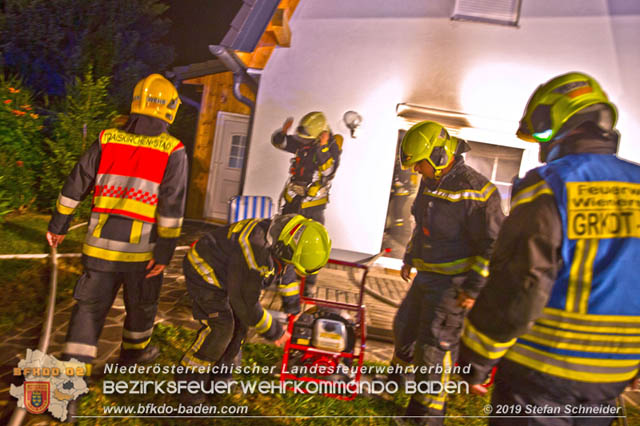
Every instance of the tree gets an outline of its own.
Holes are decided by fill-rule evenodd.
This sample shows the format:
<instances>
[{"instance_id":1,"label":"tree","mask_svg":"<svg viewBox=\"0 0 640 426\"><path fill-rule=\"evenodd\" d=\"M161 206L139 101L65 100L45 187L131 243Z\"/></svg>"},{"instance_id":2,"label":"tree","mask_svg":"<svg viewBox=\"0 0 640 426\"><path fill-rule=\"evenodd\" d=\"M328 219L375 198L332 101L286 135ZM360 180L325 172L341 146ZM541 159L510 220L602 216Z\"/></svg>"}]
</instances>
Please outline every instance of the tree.
<instances>
[{"instance_id":1,"label":"tree","mask_svg":"<svg viewBox=\"0 0 640 426\"><path fill-rule=\"evenodd\" d=\"M169 7L159 0L5 0L4 13L0 22L0 44L5 70L23 76L26 84L37 92L55 96L64 96L66 86L91 68L96 77L108 76L112 78L110 92L120 110L126 110L133 87L138 80L153 72L161 72L172 62L174 55L173 48L160 43L170 28L170 20L161 17Z\"/></svg>"},{"instance_id":2,"label":"tree","mask_svg":"<svg viewBox=\"0 0 640 426\"><path fill-rule=\"evenodd\" d=\"M96 140L100 131L110 127L115 114L115 110L108 97L109 77L94 78L91 68L82 78L76 78L75 82L66 89L67 94L64 100L57 108L60 112L56 113L52 134L52 139L45 139L47 158L43 165L43 177L39 191L38 204L42 207L48 207L53 204L67 177L83 152Z\"/></svg>"}]
</instances>

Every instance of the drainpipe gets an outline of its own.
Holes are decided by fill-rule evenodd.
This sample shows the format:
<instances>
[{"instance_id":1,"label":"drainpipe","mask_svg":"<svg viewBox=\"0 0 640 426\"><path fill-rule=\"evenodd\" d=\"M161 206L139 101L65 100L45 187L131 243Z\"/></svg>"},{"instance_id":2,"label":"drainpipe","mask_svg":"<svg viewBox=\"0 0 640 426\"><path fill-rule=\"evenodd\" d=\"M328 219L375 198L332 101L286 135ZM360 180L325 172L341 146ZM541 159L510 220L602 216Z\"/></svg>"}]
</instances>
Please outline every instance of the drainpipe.
<instances>
[{"instance_id":1,"label":"drainpipe","mask_svg":"<svg viewBox=\"0 0 640 426\"><path fill-rule=\"evenodd\" d=\"M214 55L233 73L234 81L233 91L236 98L241 102L248 106L253 113L255 102L241 94L240 89L241 84L245 84L255 93L257 93L258 85L256 81L246 71L246 67L235 54L234 52L230 51L225 47L217 45L209 45L210 52Z\"/></svg>"},{"instance_id":2,"label":"drainpipe","mask_svg":"<svg viewBox=\"0 0 640 426\"><path fill-rule=\"evenodd\" d=\"M243 84L247 85L253 93L257 95L258 86L258 82L247 73L247 69L243 62L238 58L234 52L229 50L225 47L218 45L209 45L210 52L214 55L233 73L234 79L233 92L235 97L241 102L248 106L250 110L250 116L245 153L248 154L250 145L250 138L252 131L254 119L255 106L255 102L243 95L240 90L240 86ZM243 193L246 175L248 155L245 155L240 184L240 194Z\"/></svg>"}]
</instances>

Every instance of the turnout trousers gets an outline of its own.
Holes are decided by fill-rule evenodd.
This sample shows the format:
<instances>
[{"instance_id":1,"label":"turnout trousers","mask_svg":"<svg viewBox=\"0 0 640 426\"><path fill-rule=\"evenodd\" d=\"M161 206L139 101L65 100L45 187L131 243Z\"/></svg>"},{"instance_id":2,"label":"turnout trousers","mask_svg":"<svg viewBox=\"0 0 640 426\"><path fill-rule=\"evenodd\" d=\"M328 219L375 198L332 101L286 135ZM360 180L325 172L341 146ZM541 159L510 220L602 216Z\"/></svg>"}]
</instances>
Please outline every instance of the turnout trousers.
<instances>
[{"instance_id":1,"label":"turnout trousers","mask_svg":"<svg viewBox=\"0 0 640 426\"><path fill-rule=\"evenodd\" d=\"M413 365L415 369L415 383L429 382L431 392L423 393L417 392L412 395L405 415L414 417L413 421L420 424L437 425L443 424L443 418L430 416L444 416L446 405L446 392L434 382L444 384L449 381L449 373L457 358L461 330L465 312L457 303L457 289L464 279L463 275L455 277L419 271L396 314L393 325L394 339L394 354L392 365L405 366ZM426 383L422 388L427 389Z\"/></svg>"},{"instance_id":2,"label":"turnout trousers","mask_svg":"<svg viewBox=\"0 0 640 426\"><path fill-rule=\"evenodd\" d=\"M628 383L591 383L569 380L539 372L503 358L497 368L491 403L494 415L509 416L504 418L494 417L489 420L490 426L609 426L615 418L622 415L622 407L616 405L616 398L621 394Z\"/></svg>"},{"instance_id":3,"label":"turnout trousers","mask_svg":"<svg viewBox=\"0 0 640 426\"><path fill-rule=\"evenodd\" d=\"M85 268L74 289L74 296L76 303L73 308L63 351L63 359L75 358L82 362L91 363L97 355L99 338L107 316L121 285L123 285L123 294L126 313L123 330L122 341L122 349L144 350L150 341L153 330L154 322L158 307L158 300L162 283L163 274L146 279L147 270L132 272L112 272L96 271Z\"/></svg>"},{"instance_id":4,"label":"turnout trousers","mask_svg":"<svg viewBox=\"0 0 640 426\"><path fill-rule=\"evenodd\" d=\"M211 365L230 366L235 363L239 364L240 360L236 359L240 352L241 347L247 333L247 327L237 318L232 309L226 292L222 289L210 284L203 280L185 256L183 265L186 281L187 289L193 301L193 318L199 320L202 326L198 332L196 339L182 358L181 364L185 366L206 367Z\"/></svg>"}]
</instances>

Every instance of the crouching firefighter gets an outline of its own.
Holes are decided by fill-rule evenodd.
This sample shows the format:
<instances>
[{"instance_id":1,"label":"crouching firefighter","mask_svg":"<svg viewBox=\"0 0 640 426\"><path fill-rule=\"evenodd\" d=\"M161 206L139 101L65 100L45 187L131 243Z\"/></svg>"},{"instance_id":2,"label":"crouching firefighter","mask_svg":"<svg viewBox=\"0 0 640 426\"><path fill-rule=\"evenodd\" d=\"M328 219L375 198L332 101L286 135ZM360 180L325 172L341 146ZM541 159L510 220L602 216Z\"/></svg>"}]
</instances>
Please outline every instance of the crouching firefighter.
<instances>
[{"instance_id":1,"label":"crouching firefighter","mask_svg":"<svg viewBox=\"0 0 640 426\"><path fill-rule=\"evenodd\" d=\"M212 380L220 380L230 377L229 369L234 363L249 327L254 327L258 334L280 346L286 342L290 335L261 305L259 300L262 290L281 278L286 265L290 265L299 276L315 275L328 261L331 245L327 231L322 224L299 215L290 214L276 216L272 219L248 219L211 231L195 243L184 259L183 265L188 292L193 300L193 316L203 324L196 339L180 362L187 367L219 367L210 374L194 372L176 375L176 380L198 381L207 389ZM205 394L181 394L182 402L195 404L204 402ZM298 312L301 299L297 296Z\"/></svg>"},{"instance_id":2,"label":"crouching firefighter","mask_svg":"<svg viewBox=\"0 0 640 426\"><path fill-rule=\"evenodd\" d=\"M282 214L297 213L323 224L325 220L324 211L329 201L329 194L331 182L335 175L339 164L343 140L342 136L331 132L325 116L322 112L313 111L307 114L301 119L294 135L286 134L294 122L292 118L287 119L282 128L277 130L272 137L273 147L295 154L291 161L290 176L286 183L280 198L280 205L284 201L281 211ZM283 300L286 312L290 312L286 298L299 287L299 282L292 268L287 268L283 280L288 285L284 287ZM313 296L316 276L310 276L305 282L305 296Z\"/></svg>"},{"instance_id":3,"label":"crouching firefighter","mask_svg":"<svg viewBox=\"0 0 640 426\"><path fill-rule=\"evenodd\" d=\"M164 269L171 259L181 230L185 202L188 162L183 144L167 133L168 126L174 121L180 102L177 91L171 82L158 74L152 74L137 83L134 89L130 117L123 127L104 130L78 161L61 190L46 236L50 245L55 247L63 241L76 208L85 197L93 191L93 203L86 238L82 248L83 273L74 290L75 305L72 312L62 356L66 360L73 358L89 364L97 357L100 333L120 286L124 286L125 315L119 363L125 364L151 361L159 355L157 347L149 344L152 335Z\"/></svg>"},{"instance_id":4,"label":"crouching firefighter","mask_svg":"<svg viewBox=\"0 0 640 426\"><path fill-rule=\"evenodd\" d=\"M450 136L444 127L437 123L428 121L414 125L406 134L401 142L400 159L403 167L412 167L423 176L412 210L416 224L404 257L401 275L405 282L409 280L412 268L416 268L418 272L394 319L394 353L392 364L407 367L412 364L416 367L415 382L439 382L444 386L456 361L464 314L474 301L487 279L490 254L504 216L501 209L501 198L496 187L483 176L465 163L461 154L469 149L467 142ZM417 423L433 425L442 425L446 406L446 392L439 390L433 393L414 393L404 414ZM390 379L401 379L391 375Z\"/></svg>"}]
</instances>

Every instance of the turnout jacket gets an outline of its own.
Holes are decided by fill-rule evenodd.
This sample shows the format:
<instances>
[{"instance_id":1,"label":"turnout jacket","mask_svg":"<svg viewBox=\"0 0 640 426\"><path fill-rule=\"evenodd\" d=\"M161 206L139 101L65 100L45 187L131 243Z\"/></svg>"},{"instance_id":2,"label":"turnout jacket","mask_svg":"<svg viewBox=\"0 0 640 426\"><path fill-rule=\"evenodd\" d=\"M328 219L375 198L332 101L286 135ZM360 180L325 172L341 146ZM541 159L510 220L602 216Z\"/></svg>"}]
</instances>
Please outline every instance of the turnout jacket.
<instances>
[{"instance_id":1,"label":"turnout jacket","mask_svg":"<svg viewBox=\"0 0 640 426\"><path fill-rule=\"evenodd\" d=\"M301 197L301 209L322 205L328 203L330 186L339 164L342 140L342 135L331 135L327 144L322 146L316 141L306 144L299 140L294 135L287 135L279 130L272 135L272 145L279 149L295 154L294 158L291 160L290 175L283 192L283 196L286 202L290 203L297 197Z\"/></svg>"},{"instance_id":2,"label":"turnout jacket","mask_svg":"<svg viewBox=\"0 0 640 426\"><path fill-rule=\"evenodd\" d=\"M416 224L404 257L404 263L411 265L420 271L452 276L466 274L461 290L474 299L484 285L489 273L489 260L494 243L504 216L501 207L501 199L497 188L483 176L465 163L461 156L457 156L453 168L437 182L432 182L422 179L412 210Z\"/></svg>"},{"instance_id":3,"label":"turnout jacket","mask_svg":"<svg viewBox=\"0 0 640 426\"><path fill-rule=\"evenodd\" d=\"M271 219L246 219L217 229L208 233L195 243L187 255L188 264L199 279L198 280L202 285L211 286L226 293L233 312L247 327L254 327L265 339L276 340L285 332L280 323L272 318L271 314L262 307L259 300L262 290L272 283L275 278L276 273L267 238ZM191 275L186 271L187 278Z\"/></svg>"},{"instance_id":4,"label":"turnout jacket","mask_svg":"<svg viewBox=\"0 0 640 426\"><path fill-rule=\"evenodd\" d=\"M580 382L584 385L617 388L637 375L640 359L640 290L637 277L637 263L640 258L640 167L615 157L617 140L609 140L605 135L581 136L559 144L563 149L558 158L530 172L514 186L510 215L504 223L491 262L491 274L488 283L470 312L463 331L460 363L472 363L472 376L467 378L472 384L481 382L492 367L504 358L538 372Z\"/></svg>"},{"instance_id":5,"label":"turnout jacket","mask_svg":"<svg viewBox=\"0 0 640 426\"><path fill-rule=\"evenodd\" d=\"M59 196L48 230L56 234L66 234L76 208L85 197L93 191L93 201L87 234L82 250L84 265L90 269L101 271L130 271L143 270L150 259L154 259L157 264L168 264L173 254L181 229L186 194L187 160L184 147L181 142L164 131L166 127L165 123L155 118L134 114L125 126L128 131L117 129L108 129L101 132L98 138L81 157L66 181Z\"/></svg>"}]
</instances>

